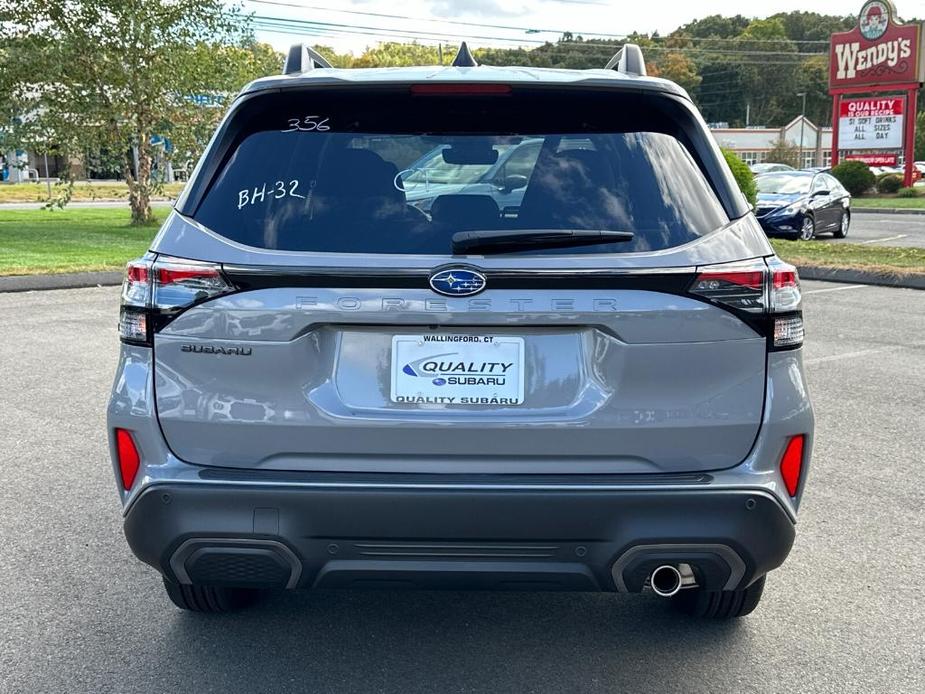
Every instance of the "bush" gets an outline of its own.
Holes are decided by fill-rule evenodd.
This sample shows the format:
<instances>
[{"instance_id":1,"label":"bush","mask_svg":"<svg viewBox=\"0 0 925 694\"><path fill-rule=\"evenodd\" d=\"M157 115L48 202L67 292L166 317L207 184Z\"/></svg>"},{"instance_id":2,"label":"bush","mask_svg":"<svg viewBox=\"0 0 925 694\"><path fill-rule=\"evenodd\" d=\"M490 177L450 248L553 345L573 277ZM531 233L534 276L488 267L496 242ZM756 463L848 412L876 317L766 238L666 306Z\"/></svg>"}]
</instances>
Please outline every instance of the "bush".
<instances>
[{"instance_id":1,"label":"bush","mask_svg":"<svg viewBox=\"0 0 925 694\"><path fill-rule=\"evenodd\" d=\"M919 197L920 193L918 189L911 187L901 187L897 192L897 197L902 198L912 198Z\"/></svg>"},{"instance_id":2,"label":"bush","mask_svg":"<svg viewBox=\"0 0 925 694\"><path fill-rule=\"evenodd\" d=\"M882 194L894 194L901 189L903 181L902 177L897 174L887 174L882 176L878 177L876 185L877 191Z\"/></svg>"},{"instance_id":3,"label":"bush","mask_svg":"<svg viewBox=\"0 0 925 694\"><path fill-rule=\"evenodd\" d=\"M846 160L835 167L831 170L831 174L854 196L860 196L867 192L875 183L875 177L868 165L860 161L854 160Z\"/></svg>"},{"instance_id":4,"label":"bush","mask_svg":"<svg viewBox=\"0 0 925 694\"><path fill-rule=\"evenodd\" d=\"M725 149L721 149L724 157L739 187L749 204L754 205L757 200L757 188L754 180L754 176L748 166L734 153Z\"/></svg>"}]
</instances>

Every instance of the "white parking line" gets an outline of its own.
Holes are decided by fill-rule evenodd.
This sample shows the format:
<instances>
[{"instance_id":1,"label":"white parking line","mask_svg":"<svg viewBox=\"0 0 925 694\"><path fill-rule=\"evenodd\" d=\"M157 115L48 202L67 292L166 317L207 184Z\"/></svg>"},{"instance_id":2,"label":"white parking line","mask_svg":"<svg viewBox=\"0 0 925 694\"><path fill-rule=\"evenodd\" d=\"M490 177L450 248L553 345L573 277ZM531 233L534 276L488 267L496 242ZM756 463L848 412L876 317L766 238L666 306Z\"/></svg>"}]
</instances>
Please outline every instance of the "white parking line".
<instances>
[{"instance_id":1,"label":"white parking line","mask_svg":"<svg viewBox=\"0 0 925 694\"><path fill-rule=\"evenodd\" d=\"M830 292L847 290L852 289L856 289L868 287L870 285L848 285L846 286L842 286L830 288L818 289L805 291L804 294L810 294Z\"/></svg>"},{"instance_id":2,"label":"white parking line","mask_svg":"<svg viewBox=\"0 0 925 694\"><path fill-rule=\"evenodd\" d=\"M812 358L804 360L804 365L811 365L833 361L858 357L892 351L903 348L903 345L869 349L838 354L834 354L820 357Z\"/></svg>"},{"instance_id":3,"label":"white parking line","mask_svg":"<svg viewBox=\"0 0 925 694\"><path fill-rule=\"evenodd\" d=\"M910 235L906 234L901 234L897 235L888 237L875 239L871 239L858 242L861 244L866 244L882 242L890 241L905 238Z\"/></svg>"},{"instance_id":4,"label":"white parking line","mask_svg":"<svg viewBox=\"0 0 925 694\"><path fill-rule=\"evenodd\" d=\"M881 347L829 355L807 359L803 360L805 365L812 365L834 361L890 352L908 349L916 349L920 347L925 346L925 342L919 341L909 343L885 346Z\"/></svg>"}]
</instances>

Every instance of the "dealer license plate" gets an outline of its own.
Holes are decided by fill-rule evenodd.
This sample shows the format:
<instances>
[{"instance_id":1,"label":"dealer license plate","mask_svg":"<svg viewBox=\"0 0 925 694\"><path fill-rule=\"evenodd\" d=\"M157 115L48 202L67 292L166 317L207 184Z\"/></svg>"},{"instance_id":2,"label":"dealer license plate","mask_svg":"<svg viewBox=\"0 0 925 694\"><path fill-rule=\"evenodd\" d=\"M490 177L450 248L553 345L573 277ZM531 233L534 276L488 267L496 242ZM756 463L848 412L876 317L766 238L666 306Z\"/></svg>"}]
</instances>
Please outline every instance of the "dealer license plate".
<instances>
[{"instance_id":1,"label":"dealer license plate","mask_svg":"<svg viewBox=\"0 0 925 694\"><path fill-rule=\"evenodd\" d=\"M459 406L509 406L522 404L524 397L524 338L509 336L429 333L424 335L395 335L392 340L391 367L391 401L396 403Z\"/></svg>"}]
</instances>

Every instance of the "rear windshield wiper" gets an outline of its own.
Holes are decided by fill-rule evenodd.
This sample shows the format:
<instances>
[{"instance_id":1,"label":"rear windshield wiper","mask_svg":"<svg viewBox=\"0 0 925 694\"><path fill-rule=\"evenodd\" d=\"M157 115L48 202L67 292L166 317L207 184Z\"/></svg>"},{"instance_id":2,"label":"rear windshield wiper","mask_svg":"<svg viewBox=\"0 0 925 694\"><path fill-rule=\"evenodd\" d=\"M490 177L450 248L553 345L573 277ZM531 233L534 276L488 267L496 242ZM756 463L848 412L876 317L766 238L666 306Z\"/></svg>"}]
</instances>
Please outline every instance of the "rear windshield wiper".
<instances>
[{"instance_id":1,"label":"rear windshield wiper","mask_svg":"<svg viewBox=\"0 0 925 694\"><path fill-rule=\"evenodd\" d=\"M634 233L626 231L591 230L545 229L524 229L522 230L480 230L456 232L452 238L452 249L454 254L463 254L479 251L494 253L512 252L532 248L562 248L578 246L627 242L634 238Z\"/></svg>"}]
</instances>

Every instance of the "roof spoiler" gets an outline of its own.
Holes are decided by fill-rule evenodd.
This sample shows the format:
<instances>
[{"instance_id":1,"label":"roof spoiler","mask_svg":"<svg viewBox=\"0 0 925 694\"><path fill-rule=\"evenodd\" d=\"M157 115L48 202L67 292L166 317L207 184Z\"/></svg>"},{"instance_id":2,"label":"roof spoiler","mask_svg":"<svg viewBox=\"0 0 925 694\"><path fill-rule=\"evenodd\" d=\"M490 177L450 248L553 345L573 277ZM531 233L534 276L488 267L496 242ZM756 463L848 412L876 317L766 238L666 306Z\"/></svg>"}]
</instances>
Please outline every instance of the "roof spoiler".
<instances>
[{"instance_id":1,"label":"roof spoiler","mask_svg":"<svg viewBox=\"0 0 925 694\"><path fill-rule=\"evenodd\" d=\"M287 75L298 74L317 68L331 68L332 66L325 58L312 48L303 43L298 43L291 46L284 62L283 73Z\"/></svg>"},{"instance_id":2,"label":"roof spoiler","mask_svg":"<svg viewBox=\"0 0 925 694\"><path fill-rule=\"evenodd\" d=\"M606 64L605 69L612 69L625 74L641 76L646 76L647 73L642 51L638 45L630 43L626 43Z\"/></svg>"}]
</instances>

